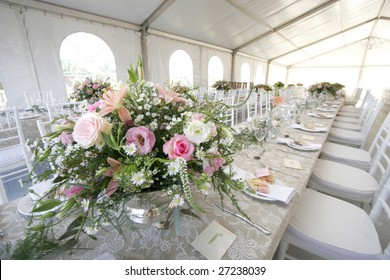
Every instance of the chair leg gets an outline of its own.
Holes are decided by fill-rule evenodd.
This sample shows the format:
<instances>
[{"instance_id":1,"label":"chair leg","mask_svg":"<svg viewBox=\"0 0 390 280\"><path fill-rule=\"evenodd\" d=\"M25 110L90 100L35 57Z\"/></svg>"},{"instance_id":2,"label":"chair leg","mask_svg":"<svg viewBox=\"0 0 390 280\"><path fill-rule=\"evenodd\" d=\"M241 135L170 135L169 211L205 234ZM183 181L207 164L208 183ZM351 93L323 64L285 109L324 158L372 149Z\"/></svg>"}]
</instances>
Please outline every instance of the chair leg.
<instances>
[{"instance_id":1,"label":"chair leg","mask_svg":"<svg viewBox=\"0 0 390 280\"><path fill-rule=\"evenodd\" d=\"M277 259L280 260L284 260L286 257L286 253L288 249L289 245L289 243L284 239L282 239L279 245L279 249Z\"/></svg>"},{"instance_id":2,"label":"chair leg","mask_svg":"<svg viewBox=\"0 0 390 280\"><path fill-rule=\"evenodd\" d=\"M5 203L9 201L8 200L4 186L2 181L0 177L0 205Z\"/></svg>"}]
</instances>

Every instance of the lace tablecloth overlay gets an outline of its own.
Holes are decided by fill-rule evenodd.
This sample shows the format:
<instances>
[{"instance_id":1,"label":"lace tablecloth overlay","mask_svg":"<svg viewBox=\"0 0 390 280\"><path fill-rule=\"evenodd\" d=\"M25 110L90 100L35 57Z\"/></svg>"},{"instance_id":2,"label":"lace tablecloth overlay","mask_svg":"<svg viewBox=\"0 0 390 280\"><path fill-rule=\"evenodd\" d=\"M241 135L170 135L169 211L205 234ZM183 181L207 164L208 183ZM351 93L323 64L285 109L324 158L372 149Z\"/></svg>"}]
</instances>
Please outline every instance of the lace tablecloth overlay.
<instances>
[{"instance_id":1,"label":"lace tablecloth overlay","mask_svg":"<svg viewBox=\"0 0 390 280\"><path fill-rule=\"evenodd\" d=\"M264 145L266 152L261 155L261 159L253 158L257 151L255 146L250 146L234 157L234 165L246 171L254 174L257 169L265 165L269 166L271 171L275 178L284 184L295 189L294 196L288 205L277 201L259 200L243 193L238 193L237 197L241 207L254 223L264 226L273 233L266 235L247 223L228 213L224 212L210 203L214 201L220 204L220 196L216 193L210 193L207 201L199 199L199 204L206 209L209 213L198 213L201 219L186 215L181 215L178 234L174 225L167 229L161 230L149 225L137 225L138 230L124 228L124 235L120 234L116 229L105 229L98 232L96 241L86 237L82 240L82 246L90 250L79 250L72 255L66 254L61 255L60 259L94 259L108 252L116 259L206 259L192 247L191 242L214 220L238 236L221 259L272 259L275 252L301 194L305 188L316 160L320 154L320 150L312 151L300 151L282 144L276 144L275 138L267 140ZM6 242L12 243L23 236L26 220L17 210L18 200L0 206L0 227L6 235L0 241L1 250L5 250ZM312 142L324 144L327 137L328 132L316 132L312 133L291 128L290 137L311 136ZM319 124L329 129L334 119L319 119L307 117L307 121ZM296 160L300 162L302 169L293 169L284 167L284 159ZM224 203L229 206L229 199L225 198ZM47 256L50 260L53 256Z\"/></svg>"}]
</instances>

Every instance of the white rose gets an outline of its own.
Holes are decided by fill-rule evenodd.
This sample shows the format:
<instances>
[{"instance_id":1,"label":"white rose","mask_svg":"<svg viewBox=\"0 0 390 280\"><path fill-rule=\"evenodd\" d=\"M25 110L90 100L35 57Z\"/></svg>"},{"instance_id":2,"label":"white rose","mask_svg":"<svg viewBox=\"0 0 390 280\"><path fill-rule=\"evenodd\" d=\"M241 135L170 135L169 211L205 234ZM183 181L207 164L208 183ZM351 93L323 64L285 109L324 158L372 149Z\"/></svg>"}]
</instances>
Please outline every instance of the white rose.
<instances>
[{"instance_id":1,"label":"white rose","mask_svg":"<svg viewBox=\"0 0 390 280\"><path fill-rule=\"evenodd\" d=\"M189 125L184 130L184 132L188 140L198 145L201 143L206 141L210 135L212 131L210 125L204 123L198 120L194 120L189 123Z\"/></svg>"},{"instance_id":2,"label":"white rose","mask_svg":"<svg viewBox=\"0 0 390 280\"><path fill-rule=\"evenodd\" d=\"M103 132L109 134L111 130L111 125L104 118L100 117L96 112L90 112L83 115L77 120L72 134L73 138L81 147L86 149L94 145L101 146L104 144L104 141L101 133Z\"/></svg>"}]
</instances>

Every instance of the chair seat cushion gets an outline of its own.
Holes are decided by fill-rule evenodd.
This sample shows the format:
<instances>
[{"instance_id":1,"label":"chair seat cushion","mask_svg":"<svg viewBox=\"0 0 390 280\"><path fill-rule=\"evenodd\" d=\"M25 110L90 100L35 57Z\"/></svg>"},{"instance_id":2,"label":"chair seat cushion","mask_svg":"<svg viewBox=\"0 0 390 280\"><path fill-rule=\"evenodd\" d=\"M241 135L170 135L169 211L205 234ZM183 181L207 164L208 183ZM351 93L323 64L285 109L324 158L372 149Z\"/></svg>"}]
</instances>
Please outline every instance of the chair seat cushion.
<instances>
[{"instance_id":1,"label":"chair seat cushion","mask_svg":"<svg viewBox=\"0 0 390 280\"><path fill-rule=\"evenodd\" d=\"M329 132L328 139L328 141L345 144L348 145L354 145L358 146L362 145L364 140L364 136L363 133L339 128L331 128Z\"/></svg>"},{"instance_id":2,"label":"chair seat cushion","mask_svg":"<svg viewBox=\"0 0 390 280\"><path fill-rule=\"evenodd\" d=\"M363 170L368 171L371 165L371 157L369 152L365 150L357 148L351 147L336 143L326 142L323 146L321 151L320 158L334 161L359 168Z\"/></svg>"},{"instance_id":3,"label":"chair seat cushion","mask_svg":"<svg viewBox=\"0 0 390 280\"><path fill-rule=\"evenodd\" d=\"M361 108L354 107L350 106L342 106L339 111L340 112L344 112L359 113L361 109Z\"/></svg>"},{"instance_id":4,"label":"chair seat cushion","mask_svg":"<svg viewBox=\"0 0 390 280\"><path fill-rule=\"evenodd\" d=\"M324 257L335 259L380 259L381 255L381 246L377 232L372 221L364 210L352 204L307 188L302 194L296 209L287 229L287 234L298 240L302 244L311 247L317 248L317 251L330 252Z\"/></svg>"},{"instance_id":5,"label":"chair seat cushion","mask_svg":"<svg viewBox=\"0 0 390 280\"><path fill-rule=\"evenodd\" d=\"M22 146L19 144L20 145L16 145L0 149L0 170L6 169L10 166L14 164L25 160L24 157Z\"/></svg>"},{"instance_id":6,"label":"chair seat cushion","mask_svg":"<svg viewBox=\"0 0 390 280\"><path fill-rule=\"evenodd\" d=\"M371 202L378 186L376 179L368 173L358 168L349 166L341 163L330 161L331 160L318 159L314 167L310 178L308 184L309 187L323 192L353 200L363 202Z\"/></svg>"},{"instance_id":7,"label":"chair seat cushion","mask_svg":"<svg viewBox=\"0 0 390 280\"><path fill-rule=\"evenodd\" d=\"M359 118L360 116L360 112L351 112L339 111L337 115L340 116L342 116L354 118Z\"/></svg>"},{"instance_id":8,"label":"chair seat cushion","mask_svg":"<svg viewBox=\"0 0 390 280\"><path fill-rule=\"evenodd\" d=\"M345 122L358 124L359 123L359 119L355 118L346 117L340 116L336 116L335 121L338 121Z\"/></svg>"},{"instance_id":9,"label":"chair seat cushion","mask_svg":"<svg viewBox=\"0 0 390 280\"><path fill-rule=\"evenodd\" d=\"M338 121L334 121L332 125L334 127L350 130L355 131L361 131L362 127L358 124L354 123L342 122Z\"/></svg>"}]
</instances>

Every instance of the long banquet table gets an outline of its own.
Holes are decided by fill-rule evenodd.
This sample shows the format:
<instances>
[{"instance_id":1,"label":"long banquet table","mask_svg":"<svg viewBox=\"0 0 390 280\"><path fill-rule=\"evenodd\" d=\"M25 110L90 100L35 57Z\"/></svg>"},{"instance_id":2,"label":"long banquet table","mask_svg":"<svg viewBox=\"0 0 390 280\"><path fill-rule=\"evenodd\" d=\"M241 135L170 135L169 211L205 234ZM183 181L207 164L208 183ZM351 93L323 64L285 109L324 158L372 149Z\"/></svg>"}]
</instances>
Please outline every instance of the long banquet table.
<instances>
[{"instance_id":1,"label":"long banquet table","mask_svg":"<svg viewBox=\"0 0 390 280\"><path fill-rule=\"evenodd\" d=\"M59 256L47 256L48 259L96 259L105 254L117 259L206 259L190 244L211 222L215 220L224 227L234 233L237 237L221 259L272 259L275 252L301 195L305 188L317 158L321 150L307 152L295 150L285 145L276 144L275 139L269 139L265 144L266 152L261 156L261 160L255 159L256 150L249 148L242 150L234 159L234 165L248 172L253 172L264 164L284 171L271 170L272 174L286 185L295 189L294 196L288 205L281 202L259 200L242 193L237 193L236 195L241 207L254 223L264 226L273 233L266 235L242 220L215 207L212 202L221 202L218 193L210 193L207 200L199 199L199 205L207 209L209 213L198 213L201 219L186 215L181 215L178 233L174 225L167 229L161 230L149 225L138 224L138 230L124 230L124 235L120 234L116 229L100 230L95 241L86 236L82 241L83 248L87 248L90 250L79 250L71 255L66 253ZM6 242L12 243L24 236L24 228L27 221L26 217L18 213L17 207L19 199L4 205L0 206L0 227L4 232L4 237L0 241L1 251L4 252ZM324 144L334 119L319 119L306 116L308 122L324 124L328 131L311 133L293 129L289 133L296 136L303 135L309 135L315 138L312 142ZM284 158L298 160L302 166L301 170L286 168L283 163ZM226 198L223 203L229 204ZM296 177L287 174L295 174Z\"/></svg>"}]
</instances>

